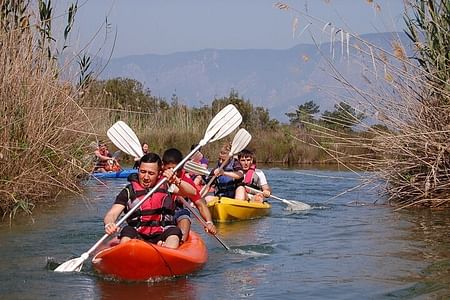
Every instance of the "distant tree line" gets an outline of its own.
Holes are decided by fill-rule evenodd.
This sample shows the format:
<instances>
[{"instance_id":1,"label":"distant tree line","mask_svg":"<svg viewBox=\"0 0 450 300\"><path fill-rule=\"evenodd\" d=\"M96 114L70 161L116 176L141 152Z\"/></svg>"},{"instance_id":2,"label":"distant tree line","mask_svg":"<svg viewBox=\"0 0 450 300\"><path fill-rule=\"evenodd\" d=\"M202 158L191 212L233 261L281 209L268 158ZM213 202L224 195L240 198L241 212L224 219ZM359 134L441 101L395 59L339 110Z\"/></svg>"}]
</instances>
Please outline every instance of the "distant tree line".
<instances>
[{"instance_id":1,"label":"distant tree line","mask_svg":"<svg viewBox=\"0 0 450 300\"><path fill-rule=\"evenodd\" d=\"M332 129L346 131L352 131L352 128L367 117L363 113L358 111L349 104L344 101L334 105L334 111L325 110L320 117L316 119L315 117L320 111L319 106L312 99L298 106L294 112L289 112L285 114L289 119L290 124L302 128L306 128L317 125Z\"/></svg>"},{"instance_id":2,"label":"distant tree line","mask_svg":"<svg viewBox=\"0 0 450 300\"><path fill-rule=\"evenodd\" d=\"M243 121L242 126L246 128L252 128L258 130L273 130L281 125L279 121L270 117L268 109L260 106L254 106L249 99L245 99L240 95L238 91L232 89L228 96L213 99L210 105L204 105L200 107L189 108L184 104L180 103L178 96L173 94L170 102L163 98L152 95L151 90L143 86L143 84L136 80L127 78L115 78L113 79L92 82L89 91L91 95L95 95L98 97L89 97L85 105L91 105L97 107L105 107L112 109L152 114L160 112L165 112L176 109L189 109L193 115L194 119L203 118L219 110L228 104L234 104L243 116ZM298 106L295 111L284 113L289 119L290 125L300 128L307 128L314 124L334 129L346 131L351 131L353 127L361 122L366 117L363 112L359 112L349 104L344 101L334 105L334 111L325 111L319 116L316 115L320 112L320 107L312 99Z\"/></svg>"},{"instance_id":3,"label":"distant tree line","mask_svg":"<svg viewBox=\"0 0 450 300\"><path fill-rule=\"evenodd\" d=\"M248 129L253 137L249 147L256 151L258 157L258 161L268 163L298 164L303 163L336 163L330 156L330 152L325 148L334 147L337 142L336 135L359 135L360 131L354 131L353 127L366 117L350 105L344 102L335 105L333 111L325 111L319 118L320 107L313 101L308 101L298 106L295 111L286 113L289 119L289 124L282 124L278 120L271 118L267 108L253 105L250 100L243 97L235 90L231 90L227 96L213 99L210 104L197 107L189 107L181 102L177 95L173 94L170 100L152 95L151 90L144 87L142 83L130 78L116 78L112 79L91 82L88 90L80 100L82 107L91 109L89 115L94 124L95 129L102 135L112 123L120 119L125 121L135 130L142 141L150 142L151 149L159 153L168 147L176 147L187 152L194 140L199 140L210 119L228 104L234 104L243 116L241 127ZM318 136L310 131L316 126L333 129L339 134L332 136ZM204 149L208 157L215 158L219 150L220 144L213 143ZM339 146L339 151L348 151ZM360 152L366 151L362 148Z\"/></svg>"}]
</instances>

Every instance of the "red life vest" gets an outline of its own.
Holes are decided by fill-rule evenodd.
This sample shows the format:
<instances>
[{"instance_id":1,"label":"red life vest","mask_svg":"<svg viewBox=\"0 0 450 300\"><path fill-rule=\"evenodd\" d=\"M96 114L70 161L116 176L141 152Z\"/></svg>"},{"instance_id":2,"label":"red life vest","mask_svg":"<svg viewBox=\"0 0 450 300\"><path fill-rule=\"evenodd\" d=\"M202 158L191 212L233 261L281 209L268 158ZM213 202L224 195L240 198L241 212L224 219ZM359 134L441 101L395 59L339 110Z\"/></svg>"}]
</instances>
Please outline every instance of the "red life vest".
<instances>
[{"instance_id":1,"label":"red life vest","mask_svg":"<svg viewBox=\"0 0 450 300\"><path fill-rule=\"evenodd\" d=\"M127 220L128 224L136 228L139 233L147 235L157 234L163 232L165 226L176 225L173 216L174 215L175 203L173 198L168 192L168 188L167 184L164 184L146 200L142 204ZM131 183L126 187L129 193L129 199L127 203L126 212L135 206L148 192L148 190L142 187L139 183L136 178L131 178Z\"/></svg>"},{"instance_id":2,"label":"red life vest","mask_svg":"<svg viewBox=\"0 0 450 300\"><path fill-rule=\"evenodd\" d=\"M256 169L256 165L254 164L253 163L247 171L244 178L244 184L248 185L252 184L253 175L254 175Z\"/></svg>"}]
</instances>

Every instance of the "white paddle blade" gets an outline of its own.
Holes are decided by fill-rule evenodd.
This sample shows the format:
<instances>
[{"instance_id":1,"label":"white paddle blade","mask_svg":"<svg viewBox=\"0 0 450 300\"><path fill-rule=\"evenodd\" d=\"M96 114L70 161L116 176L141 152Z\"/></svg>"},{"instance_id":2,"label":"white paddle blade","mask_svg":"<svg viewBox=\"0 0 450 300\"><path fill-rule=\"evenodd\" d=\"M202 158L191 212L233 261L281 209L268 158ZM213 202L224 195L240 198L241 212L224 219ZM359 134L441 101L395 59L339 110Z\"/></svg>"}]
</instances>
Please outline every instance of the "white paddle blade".
<instances>
[{"instance_id":1,"label":"white paddle blade","mask_svg":"<svg viewBox=\"0 0 450 300\"><path fill-rule=\"evenodd\" d=\"M252 137L248 131L242 128L236 133L236 134L232 142L231 150L229 155L231 156L241 151L248 145L252 138Z\"/></svg>"},{"instance_id":2,"label":"white paddle blade","mask_svg":"<svg viewBox=\"0 0 450 300\"><path fill-rule=\"evenodd\" d=\"M107 135L112 142L122 151L137 158L143 157L143 152L138 138L134 132L127 124L122 121L118 121L107 131Z\"/></svg>"},{"instance_id":3,"label":"white paddle blade","mask_svg":"<svg viewBox=\"0 0 450 300\"><path fill-rule=\"evenodd\" d=\"M310 210L311 208L312 207L308 204L302 202L290 200L287 200L288 202L286 210L293 211L299 211Z\"/></svg>"},{"instance_id":4,"label":"white paddle blade","mask_svg":"<svg viewBox=\"0 0 450 300\"><path fill-rule=\"evenodd\" d=\"M86 259L82 257L78 257L65 262L58 266L54 271L57 272L77 272L81 271L81 269L85 260Z\"/></svg>"},{"instance_id":5,"label":"white paddle blade","mask_svg":"<svg viewBox=\"0 0 450 300\"><path fill-rule=\"evenodd\" d=\"M218 140L228 135L238 127L242 121L242 116L233 104L229 104L218 113L211 121L208 127L205 132L204 138L198 143L202 146L206 145L206 143Z\"/></svg>"}]
</instances>

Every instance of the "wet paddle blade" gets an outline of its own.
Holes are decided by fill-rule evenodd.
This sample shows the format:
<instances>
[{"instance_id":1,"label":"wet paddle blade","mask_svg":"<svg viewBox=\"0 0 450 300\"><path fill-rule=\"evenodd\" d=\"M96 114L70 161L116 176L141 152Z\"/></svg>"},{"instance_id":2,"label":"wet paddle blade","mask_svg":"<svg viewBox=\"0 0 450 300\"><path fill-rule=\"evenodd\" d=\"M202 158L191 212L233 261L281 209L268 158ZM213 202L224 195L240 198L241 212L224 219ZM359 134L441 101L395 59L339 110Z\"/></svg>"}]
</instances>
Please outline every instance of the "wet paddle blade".
<instances>
[{"instance_id":1,"label":"wet paddle blade","mask_svg":"<svg viewBox=\"0 0 450 300\"><path fill-rule=\"evenodd\" d=\"M112 127L108 129L107 134L108 138L121 150L126 153L135 157L139 158L143 156L143 152L138 138L134 132L127 124L122 121L117 121Z\"/></svg>"},{"instance_id":2,"label":"wet paddle blade","mask_svg":"<svg viewBox=\"0 0 450 300\"><path fill-rule=\"evenodd\" d=\"M287 208L285 209L292 211L299 211L310 210L312 207L308 204L298 201L291 200L287 200L283 199L285 204L287 204ZM273 197L271 197L275 199L277 198Z\"/></svg>"},{"instance_id":3,"label":"wet paddle blade","mask_svg":"<svg viewBox=\"0 0 450 300\"><path fill-rule=\"evenodd\" d=\"M212 142L220 139L228 135L233 131L240 125L242 121L242 116L233 104L229 104L218 113L211 121L205 132L204 138L200 141L199 145L202 146L206 145L208 142Z\"/></svg>"},{"instance_id":4,"label":"wet paddle blade","mask_svg":"<svg viewBox=\"0 0 450 300\"><path fill-rule=\"evenodd\" d=\"M85 260L88 258L88 255L84 255L84 253L81 257L75 258L65 262L58 266L54 271L57 272L77 272L81 271L81 269Z\"/></svg>"}]
</instances>

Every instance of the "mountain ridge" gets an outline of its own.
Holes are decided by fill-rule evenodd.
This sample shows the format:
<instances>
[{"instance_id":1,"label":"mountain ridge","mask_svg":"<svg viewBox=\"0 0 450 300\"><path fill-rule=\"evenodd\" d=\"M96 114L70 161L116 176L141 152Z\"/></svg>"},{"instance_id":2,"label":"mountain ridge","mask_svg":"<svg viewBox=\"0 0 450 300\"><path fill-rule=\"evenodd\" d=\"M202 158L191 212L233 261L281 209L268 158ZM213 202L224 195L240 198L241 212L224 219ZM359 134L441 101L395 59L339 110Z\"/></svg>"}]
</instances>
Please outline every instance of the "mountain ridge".
<instances>
[{"instance_id":1,"label":"mountain ridge","mask_svg":"<svg viewBox=\"0 0 450 300\"><path fill-rule=\"evenodd\" d=\"M287 120L285 113L292 111L299 105L307 101L312 100L319 104L322 112L333 107L334 103L321 90L321 85L336 83L327 72L327 60L332 59L337 70L357 81L361 73L361 67L352 55L356 53L355 49L350 50L350 58L345 58L341 53L341 41L336 41L333 46L335 50L333 59L329 42L320 45L302 44L286 49L205 49L194 51L178 52L170 54L141 54L111 59L105 70L101 75L100 79L107 79L117 77L133 78L143 83L146 88L150 89L153 95L170 99L175 93L180 102L190 106L198 106L209 103L216 98L228 96L231 90L237 91L242 98L249 99L255 106L262 106L269 109L271 116L283 121ZM393 32L361 35L360 38L374 44L378 47L391 51L391 42L398 37L404 43L408 41L403 33ZM352 45L359 43L356 39L351 39Z\"/></svg>"}]
</instances>

